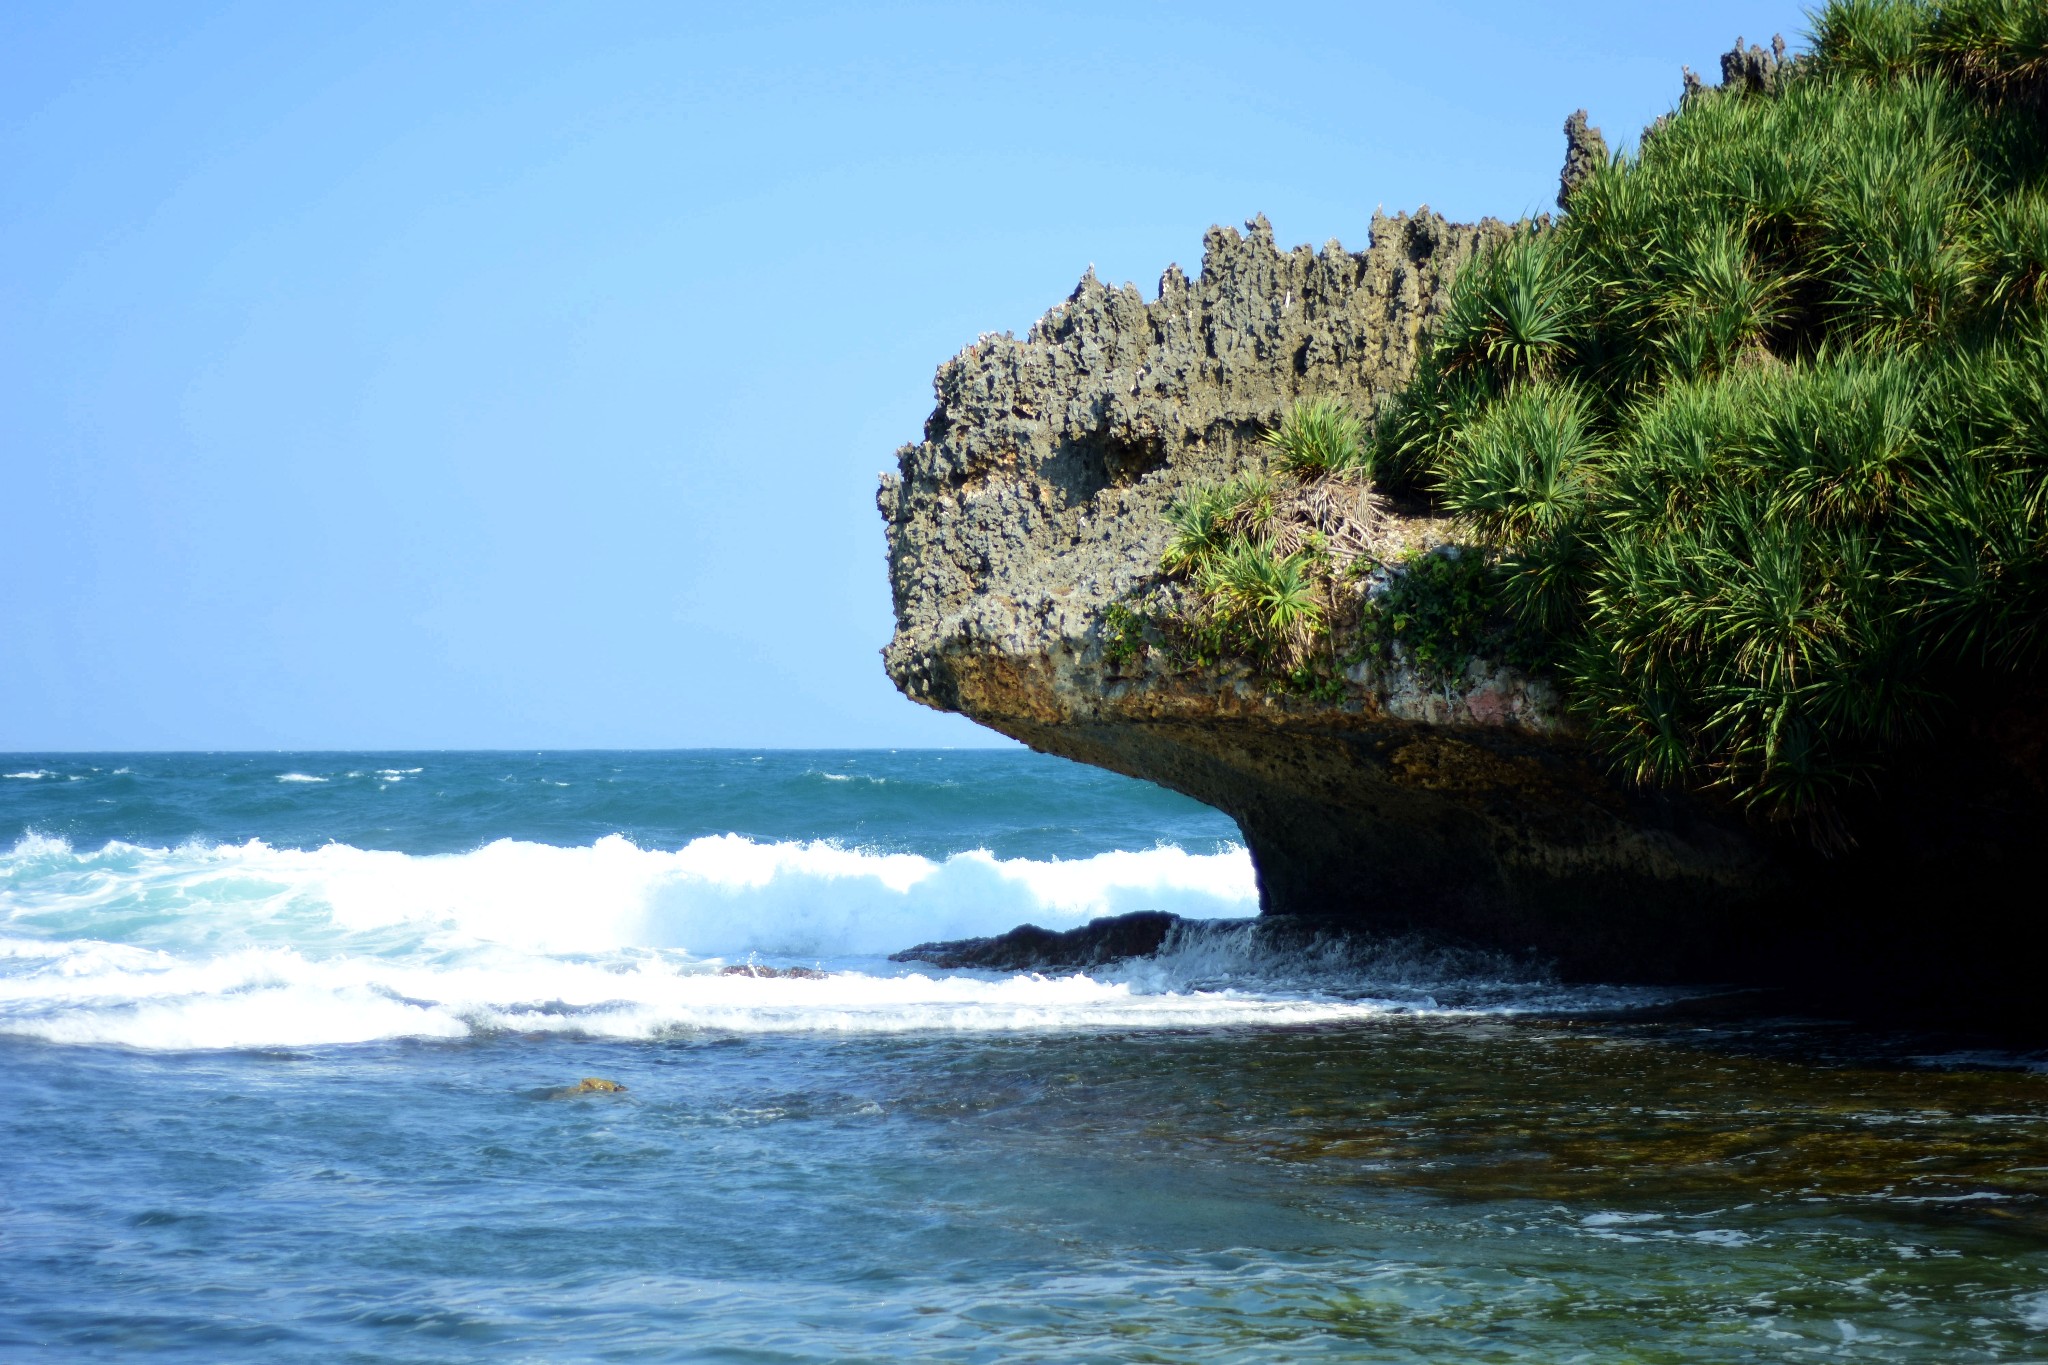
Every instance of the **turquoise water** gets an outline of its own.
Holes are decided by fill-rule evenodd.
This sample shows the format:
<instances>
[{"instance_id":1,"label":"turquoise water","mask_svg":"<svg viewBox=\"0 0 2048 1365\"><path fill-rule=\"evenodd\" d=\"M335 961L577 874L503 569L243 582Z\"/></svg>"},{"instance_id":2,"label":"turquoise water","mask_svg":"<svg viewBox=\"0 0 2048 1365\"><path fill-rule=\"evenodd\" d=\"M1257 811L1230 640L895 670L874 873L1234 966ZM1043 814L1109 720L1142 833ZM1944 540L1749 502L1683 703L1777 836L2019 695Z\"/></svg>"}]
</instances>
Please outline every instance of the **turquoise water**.
<instances>
[{"instance_id":1,"label":"turquoise water","mask_svg":"<svg viewBox=\"0 0 2048 1365\"><path fill-rule=\"evenodd\" d=\"M1967 1361L2048 1359L2048 1080L2034 1057L1954 1040L1788 1019L1650 992L1558 987L1534 965L1432 956L1402 945L1278 956L1228 924L1180 936L1156 962L1055 979L891 965L885 952L913 941L1153 907L1224 920L1254 908L1249 866L1227 820L1159 790L1026 753L8 756L0 775L0 1209L0 1355L8 1359L517 1360ZM814 979L723 974L745 962L820 971ZM624 1094L563 1094L584 1075L620 1080Z\"/></svg>"},{"instance_id":2,"label":"turquoise water","mask_svg":"<svg viewBox=\"0 0 2048 1365\"><path fill-rule=\"evenodd\" d=\"M31 830L93 849L111 840L158 846L262 840L279 847L312 848L331 842L422 855L466 852L501 838L577 847L617 833L645 848L674 849L700 837L733 833L764 842L832 839L848 846L937 857L983 848L1003 858L1067 858L1167 843L1207 852L1237 840L1235 825L1215 811L1160 788L1064 761L1002 751L718 751L689 752L0 755L0 839Z\"/></svg>"}]
</instances>

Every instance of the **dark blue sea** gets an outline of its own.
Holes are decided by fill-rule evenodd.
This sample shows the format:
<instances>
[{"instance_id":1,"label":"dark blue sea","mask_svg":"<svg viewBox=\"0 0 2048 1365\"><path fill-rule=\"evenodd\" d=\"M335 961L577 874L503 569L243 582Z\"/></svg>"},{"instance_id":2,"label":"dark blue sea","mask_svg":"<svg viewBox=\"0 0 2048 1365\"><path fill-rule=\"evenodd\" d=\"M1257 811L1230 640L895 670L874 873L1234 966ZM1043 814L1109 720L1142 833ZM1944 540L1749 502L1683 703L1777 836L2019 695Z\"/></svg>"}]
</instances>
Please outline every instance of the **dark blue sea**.
<instances>
[{"instance_id":1,"label":"dark blue sea","mask_svg":"<svg viewBox=\"0 0 2048 1365\"><path fill-rule=\"evenodd\" d=\"M1258 906L1252 866L1229 819L1161 789L1022 751L0 755L0 1358L315 1361L2012 1361L2048 1359L2048 1077L2038 1056L1941 1037L1760 1013L1731 997L1553 982L1543 965L1393 942L1273 946L1240 922ZM1188 918L1157 958L1080 973L949 971L888 958L909 945L1147 909Z\"/></svg>"}]
</instances>

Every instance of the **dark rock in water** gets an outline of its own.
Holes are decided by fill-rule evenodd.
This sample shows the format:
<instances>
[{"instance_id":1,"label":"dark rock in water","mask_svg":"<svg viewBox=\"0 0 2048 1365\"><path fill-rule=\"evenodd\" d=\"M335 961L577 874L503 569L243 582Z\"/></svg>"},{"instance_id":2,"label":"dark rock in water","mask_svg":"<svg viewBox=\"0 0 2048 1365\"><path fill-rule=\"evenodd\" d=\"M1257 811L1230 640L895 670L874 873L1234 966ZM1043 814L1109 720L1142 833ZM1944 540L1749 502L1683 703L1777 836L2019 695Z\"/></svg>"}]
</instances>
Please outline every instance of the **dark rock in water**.
<instances>
[{"instance_id":1,"label":"dark rock in water","mask_svg":"<svg viewBox=\"0 0 2048 1365\"><path fill-rule=\"evenodd\" d=\"M1181 917L1162 911L1141 911L1097 920L1070 931L1052 931L1028 924L993 937L921 944L890 956L898 962L923 962L944 968L980 968L1009 971L1086 968L1156 953Z\"/></svg>"},{"instance_id":2,"label":"dark rock in water","mask_svg":"<svg viewBox=\"0 0 2048 1365\"><path fill-rule=\"evenodd\" d=\"M772 967L749 963L729 965L721 969L720 975L759 978L802 979L807 980L823 979L827 974L821 970L798 966L779 969Z\"/></svg>"}]
</instances>

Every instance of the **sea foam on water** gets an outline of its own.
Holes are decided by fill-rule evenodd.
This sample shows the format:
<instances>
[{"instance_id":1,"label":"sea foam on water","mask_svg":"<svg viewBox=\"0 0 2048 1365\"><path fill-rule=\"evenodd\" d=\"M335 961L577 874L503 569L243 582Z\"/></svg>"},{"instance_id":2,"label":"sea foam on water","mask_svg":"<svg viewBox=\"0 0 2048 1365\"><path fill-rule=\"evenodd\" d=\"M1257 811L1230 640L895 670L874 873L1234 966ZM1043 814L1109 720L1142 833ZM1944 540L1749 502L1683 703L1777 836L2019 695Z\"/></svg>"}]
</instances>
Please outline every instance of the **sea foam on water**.
<instances>
[{"instance_id":1,"label":"sea foam on water","mask_svg":"<svg viewBox=\"0 0 2048 1365\"><path fill-rule=\"evenodd\" d=\"M302 851L258 842L160 849L112 842L97 852L75 853L64 840L30 834L0 859L0 924L37 925L50 937L102 937L169 948L239 941L296 944L309 934L324 943L352 935L449 947L487 943L551 952L596 952L624 948L678 949L699 957L763 954L827 957L881 955L923 940L998 933L1026 922L1063 930L1102 915L1157 908L1197 919L1254 914L1258 896L1248 855L1241 848L1205 855L1167 847L1070 859L1001 859L979 850L939 859L848 848L831 842L761 842L730 834L696 839L675 851L646 850L617 835L573 848L503 838L466 853L421 856L333 844Z\"/></svg>"},{"instance_id":2,"label":"sea foam on water","mask_svg":"<svg viewBox=\"0 0 2048 1365\"><path fill-rule=\"evenodd\" d=\"M1329 1018L1357 1007L1134 989L1130 982L903 970L876 959L919 939L995 933L1029 921L1060 929L1126 910L1160 908L1191 917L1241 916L1256 910L1256 888L1243 850L1198 855L1167 847L1066 860L999 859L979 850L938 859L813 842L759 842L735 835L700 838L675 851L646 850L617 835L569 848L502 838L469 853L419 856L333 844L301 851L251 842L152 849L118 842L81 854L60 839L29 835L0 860L0 1031L64 1042L171 1048L336 1044L392 1037L460 1037L478 1030L555 1031L644 1038L670 1031L985 1029ZM723 963L759 956L817 961L833 968L821 981L721 976Z\"/></svg>"},{"instance_id":3,"label":"sea foam on water","mask_svg":"<svg viewBox=\"0 0 2048 1365\"><path fill-rule=\"evenodd\" d=\"M333 844L300 850L249 842L156 848L118 842L78 853L65 840L29 834L0 858L0 1032L57 1042L168 1049L335 1045L395 1038L456 1038L497 1031L647 1038L704 1029L737 1033L1184 1027L1325 1023L1399 1011L1539 1008L1558 999L1538 975L1385 945L1310 943L1276 948L1249 930L1258 897L1248 856L1239 846L1206 855L1168 846L1066 859L998 858L981 849L940 858L728 835L698 838L673 851L645 849L618 835L574 848L503 838L466 853L418 855ZM1185 921L1156 958L1068 974L952 972L886 961L886 954L920 941L993 935L1027 922L1056 930L1135 910L1167 910ZM723 975L723 967L760 958L824 968L811 979Z\"/></svg>"}]
</instances>

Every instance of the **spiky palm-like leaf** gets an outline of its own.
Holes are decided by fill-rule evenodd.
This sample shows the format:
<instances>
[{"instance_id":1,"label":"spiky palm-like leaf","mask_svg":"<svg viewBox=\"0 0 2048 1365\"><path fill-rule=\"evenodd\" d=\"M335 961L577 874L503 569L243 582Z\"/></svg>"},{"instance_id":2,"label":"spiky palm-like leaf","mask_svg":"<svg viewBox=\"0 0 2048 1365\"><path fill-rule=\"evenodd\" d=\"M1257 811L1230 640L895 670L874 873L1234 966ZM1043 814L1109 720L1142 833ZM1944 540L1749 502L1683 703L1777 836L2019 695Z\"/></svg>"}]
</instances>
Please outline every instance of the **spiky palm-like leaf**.
<instances>
[{"instance_id":1,"label":"spiky palm-like leaf","mask_svg":"<svg viewBox=\"0 0 2048 1365\"><path fill-rule=\"evenodd\" d=\"M1226 485L1231 507L1225 524L1232 536L1263 546L1270 541L1274 529L1279 491L1274 481L1263 473L1248 473Z\"/></svg>"},{"instance_id":2,"label":"spiky palm-like leaf","mask_svg":"<svg viewBox=\"0 0 2048 1365\"><path fill-rule=\"evenodd\" d=\"M1999 670L2037 667L2048 647L2048 528L2038 479L1981 459L1966 458L1945 464L1913 489L1906 508L1904 538L1915 558L1904 578L1922 594L1915 613L1923 630L1950 655Z\"/></svg>"},{"instance_id":3,"label":"spiky palm-like leaf","mask_svg":"<svg viewBox=\"0 0 2048 1365\"><path fill-rule=\"evenodd\" d=\"M1813 37L1813 58L1819 70L1828 75L1872 83L1891 83L1914 71L1920 64L1930 18L1925 6L1893 0L1833 0L1817 15Z\"/></svg>"},{"instance_id":4,"label":"spiky palm-like leaf","mask_svg":"<svg viewBox=\"0 0 2048 1365\"><path fill-rule=\"evenodd\" d=\"M1200 484L1193 487L1168 506L1166 516L1173 533L1160 565L1169 574L1187 573L1197 568L1225 544L1228 538L1228 523L1234 509L1234 501L1229 485Z\"/></svg>"},{"instance_id":5,"label":"spiky palm-like leaf","mask_svg":"<svg viewBox=\"0 0 2048 1365\"><path fill-rule=\"evenodd\" d=\"M2048 12L2035 0L1946 0L1935 11L1923 44L1926 50L1944 62L1958 79L2002 97L2038 102L2048 78Z\"/></svg>"},{"instance_id":6,"label":"spiky palm-like leaf","mask_svg":"<svg viewBox=\"0 0 2048 1365\"><path fill-rule=\"evenodd\" d=\"M1582 275L1554 245L1550 234L1528 229L1497 243L1466 271L1449 304L1438 333L1439 365L1448 371L1484 368L1498 383L1545 376L1562 363L1564 351L1585 306Z\"/></svg>"},{"instance_id":7,"label":"spiky palm-like leaf","mask_svg":"<svg viewBox=\"0 0 2048 1365\"><path fill-rule=\"evenodd\" d=\"M1358 468L1366 461L1363 422L1343 401L1329 398L1314 398L1293 404L1284 413L1280 421L1260 438L1282 469L1300 478L1313 478Z\"/></svg>"},{"instance_id":8,"label":"spiky palm-like leaf","mask_svg":"<svg viewBox=\"0 0 2048 1365\"><path fill-rule=\"evenodd\" d=\"M1770 388L1768 400L1759 403L1753 449L1783 518L1824 523L1865 520L1883 514L1892 504L1920 447L1924 421L1923 384L1916 370L1895 356L1868 362L1851 356L1803 370Z\"/></svg>"},{"instance_id":9,"label":"spiky palm-like leaf","mask_svg":"<svg viewBox=\"0 0 2048 1365\"><path fill-rule=\"evenodd\" d=\"M1663 355L1667 371L1678 379L1700 379L1733 367L1746 356L1763 348L1767 336L1785 316L1792 277L1763 270L1751 257L1738 232L1730 226L1694 229L1673 245L1658 250L1655 267L1664 289L1656 309L1662 333L1654 343Z\"/></svg>"},{"instance_id":10,"label":"spiky palm-like leaf","mask_svg":"<svg viewBox=\"0 0 2048 1365\"><path fill-rule=\"evenodd\" d=\"M2037 187L2030 188L1989 205L1981 219L1979 250L1983 260L1985 294L1989 305L2007 315L2048 307L2048 193Z\"/></svg>"},{"instance_id":11,"label":"spiky palm-like leaf","mask_svg":"<svg viewBox=\"0 0 2048 1365\"><path fill-rule=\"evenodd\" d=\"M1446 506L1492 538L1506 543L1566 526L1584 515L1603 453L1590 431L1584 396L1570 387L1528 384L1497 403L1463 433L1442 471L1442 496Z\"/></svg>"},{"instance_id":12,"label":"spiky palm-like leaf","mask_svg":"<svg viewBox=\"0 0 2048 1365\"><path fill-rule=\"evenodd\" d=\"M1307 653L1323 623L1323 607L1304 554L1276 556L1266 547L1239 536L1203 565L1196 584L1216 620L1228 629L1247 637L1255 649L1275 655L1289 667Z\"/></svg>"}]
</instances>

